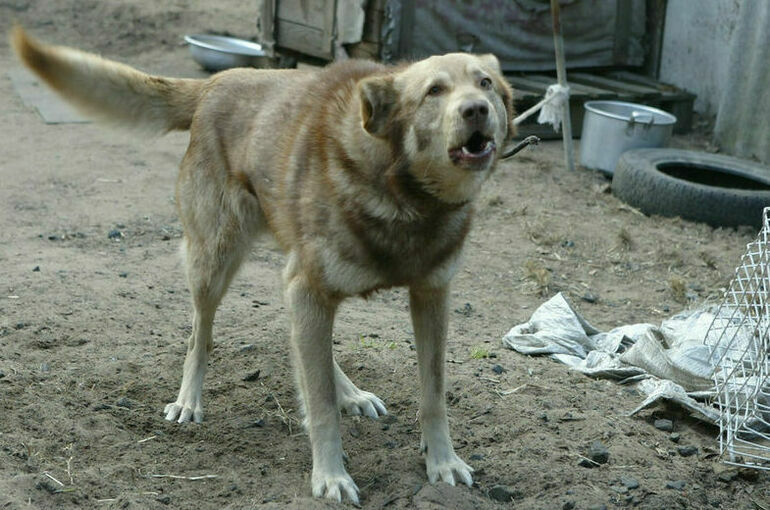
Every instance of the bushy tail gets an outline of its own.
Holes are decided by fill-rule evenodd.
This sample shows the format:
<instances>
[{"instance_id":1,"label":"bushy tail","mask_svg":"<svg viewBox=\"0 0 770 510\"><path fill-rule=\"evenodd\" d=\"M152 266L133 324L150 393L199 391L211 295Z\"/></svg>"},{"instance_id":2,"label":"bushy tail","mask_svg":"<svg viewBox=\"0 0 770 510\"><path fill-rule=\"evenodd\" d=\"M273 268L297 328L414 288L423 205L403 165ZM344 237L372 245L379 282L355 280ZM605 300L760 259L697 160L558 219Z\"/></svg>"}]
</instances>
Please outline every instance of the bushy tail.
<instances>
[{"instance_id":1,"label":"bushy tail","mask_svg":"<svg viewBox=\"0 0 770 510\"><path fill-rule=\"evenodd\" d=\"M128 66L68 47L46 45L29 37L21 27L15 26L11 34L11 44L22 62L57 92L88 116L128 126L156 131L183 130L189 129L196 106L207 80L165 78L148 75Z\"/></svg>"}]
</instances>

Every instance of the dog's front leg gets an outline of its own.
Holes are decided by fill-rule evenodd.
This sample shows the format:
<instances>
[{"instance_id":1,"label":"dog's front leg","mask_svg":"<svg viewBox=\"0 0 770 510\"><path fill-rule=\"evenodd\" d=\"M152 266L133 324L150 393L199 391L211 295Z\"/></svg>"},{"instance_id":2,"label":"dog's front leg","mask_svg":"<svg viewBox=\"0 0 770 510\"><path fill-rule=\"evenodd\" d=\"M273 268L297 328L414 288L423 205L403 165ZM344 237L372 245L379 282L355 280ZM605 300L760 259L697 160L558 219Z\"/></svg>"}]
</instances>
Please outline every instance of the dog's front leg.
<instances>
[{"instance_id":1,"label":"dog's front leg","mask_svg":"<svg viewBox=\"0 0 770 510\"><path fill-rule=\"evenodd\" d=\"M300 275L288 281L287 294L292 316L291 342L300 396L306 413L305 424L310 438L313 464L312 473L312 495L341 501L343 494L358 505L358 488L344 468L340 429L340 415L337 404L332 346L332 329L336 303L316 294Z\"/></svg>"},{"instance_id":2,"label":"dog's front leg","mask_svg":"<svg viewBox=\"0 0 770 510\"><path fill-rule=\"evenodd\" d=\"M457 480L471 486L473 469L455 454L449 433L446 407L444 374L446 337L448 318L448 285L437 289L412 286L410 290L410 307L415 335L418 358L421 399L419 416L422 430L421 449L424 453L428 478L431 483L441 480L454 486Z\"/></svg>"}]
</instances>

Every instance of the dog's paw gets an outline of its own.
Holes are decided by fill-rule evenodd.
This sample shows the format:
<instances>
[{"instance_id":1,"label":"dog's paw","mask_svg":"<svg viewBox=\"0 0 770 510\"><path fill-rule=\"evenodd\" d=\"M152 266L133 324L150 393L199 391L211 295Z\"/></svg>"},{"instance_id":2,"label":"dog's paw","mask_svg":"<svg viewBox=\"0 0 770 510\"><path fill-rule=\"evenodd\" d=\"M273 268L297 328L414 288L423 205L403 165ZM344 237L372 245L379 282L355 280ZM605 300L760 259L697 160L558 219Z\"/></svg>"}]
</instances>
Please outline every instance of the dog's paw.
<instances>
[{"instance_id":1,"label":"dog's paw","mask_svg":"<svg viewBox=\"0 0 770 510\"><path fill-rule=\"evenodd\" d=\"M443 481L453 486L458 482L464 483L470 487L473 483L471 474L474 470L469 466L452 451L439 452L426 449L425 456L426 468L429 482L432 483Z\"/></svg>"},{"instance_id":2,"label":"dog's paw","mask_svg":"<svg viewBox=\"0 0 770 510\"><path fill-rule=\"evenodd\" d=\"M346 392L338 397L338 405L340 409L350 415L364 415L375 419L381 416L388 414L383 401L378 397L372 393L354 388L355 391Z\"/></svg>"},{"instance_id":3,"label":"dog's paw","mask_svg":"<svg viewBox=\"0 0 770 510\"><path fill-rule=\"evenodd\" d=\"M343 496L348 498L355 506L359 505L358 488L348 473L343 470L341 473L333 474L322 473L314 471L312 478L312 492L314 497L331 499L341 503Z\"/></svg>"},{"instance_id":4,"label":"dog's paw","mask_svg":"<svg viewBox=\"0 0 770 510\"><path fill-rule=\"evenodd\" d=\"M200 400L194 400L186 401L179 401L167 404L164 410L165 419L169 421L176 421L179 423L187 422L192 420L196 423L201 423L203 420L203 409Z\"/></svg>"}]
</instances>

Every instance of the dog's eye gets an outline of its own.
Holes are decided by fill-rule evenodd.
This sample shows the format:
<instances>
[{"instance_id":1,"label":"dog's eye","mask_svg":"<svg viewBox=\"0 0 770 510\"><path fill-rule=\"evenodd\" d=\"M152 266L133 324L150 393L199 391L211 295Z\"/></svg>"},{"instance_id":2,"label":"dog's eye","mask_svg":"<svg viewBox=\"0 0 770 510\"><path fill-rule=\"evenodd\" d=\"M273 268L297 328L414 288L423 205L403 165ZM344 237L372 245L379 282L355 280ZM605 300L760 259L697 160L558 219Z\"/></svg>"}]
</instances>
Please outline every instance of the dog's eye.
<instances>
[{"instance_id":1,"label":"dog's eye","mask_svg":"<svg viewBox=\"0 0 770 510\"><path fill-rule=\"evenodd\" d=\"M491 88L492 84L491 80L488 78L483 78L480 82L481 89L482 88L487 90Z\"/></svg>"},{"instance_id":2,"label":"dog's eye","mask_svg":"<svg viewBox=\"0 0 770 510\"><path fill-rule=\"evenodd\" d=\"M428 91L427 95L431 96L435 96L441 94L442 91L443 93L443 87L439 85L432 85Z\"/></svg>"}]
</instances>

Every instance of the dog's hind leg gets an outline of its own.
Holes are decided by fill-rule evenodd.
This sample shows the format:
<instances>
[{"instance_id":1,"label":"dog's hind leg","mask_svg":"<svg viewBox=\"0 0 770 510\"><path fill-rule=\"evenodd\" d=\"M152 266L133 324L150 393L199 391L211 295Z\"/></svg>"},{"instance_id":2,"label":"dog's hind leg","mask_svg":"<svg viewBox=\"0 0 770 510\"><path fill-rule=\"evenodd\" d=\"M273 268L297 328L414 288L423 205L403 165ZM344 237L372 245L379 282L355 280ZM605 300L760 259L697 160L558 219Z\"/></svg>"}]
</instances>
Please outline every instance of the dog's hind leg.
<instances>
[{"instance_id":1,"label":"dog's hind leg","mask_svg":"<svg viewBox=\"0 0 770 510\"><path fill-rule=\"evenodd\" d=\"M187 277L194 309L192 330L185 359L181 386L176 400L165 407L164 413L167 420L181 423L192 420L199 423L203 420L202 389L209 353L213 347L212 329L215 312L219 304L250 246L261 217L256 198L203 170L198 171L190 164L191 156L187 153L177 188L177 199L185 233L182 249L186 264Z\"/></svg>"},{"instance_id":2,"label":"dog's hind leg","mask_svg":"<svg viewBox=\"0 0 770 510\"><path fill-rule=\"evenodd\" d=\"M195 242L186 237L183 247L186 260L187 276L194 306L192 332L189 340L184 365L182 382L176 401L166 405L164 412L167 420L181 423L192 420L199 424L203 418L202 395L203 380L207 367L209 353L213 348L212 326L217 307L226 291L230 281L240 265L245 250L234 249L229 253L222 253L219 249L209 253L209 247L193 246Z\"/></svg>"},{"instance_id":3,"label":"dog's hind leg","mask_svg":"<svg viewBox=\"0 0 770 510\"><path fill-rule=\"evenodd\" d=\"M350 415L364 415L375 419L387 413L384 402L376 395L367 391L361 390L350 380L334 360L334 374L338 408Z\"/></svg>"}]
</instances>

